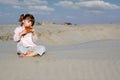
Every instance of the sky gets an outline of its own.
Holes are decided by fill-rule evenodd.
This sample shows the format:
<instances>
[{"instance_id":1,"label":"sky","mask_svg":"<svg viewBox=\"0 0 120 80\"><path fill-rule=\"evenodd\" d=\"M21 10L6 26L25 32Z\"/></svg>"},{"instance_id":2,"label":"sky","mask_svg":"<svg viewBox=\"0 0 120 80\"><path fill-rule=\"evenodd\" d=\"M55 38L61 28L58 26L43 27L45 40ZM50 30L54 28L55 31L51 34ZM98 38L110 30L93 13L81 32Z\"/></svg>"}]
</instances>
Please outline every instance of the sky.
<instances>
[{"instance_id":1,"label":"sky","mask_svg":"<svg viewBox=\"0 0 120 80\"><path fill-rule=\"evenodd\" d=\"M37 22L49 22L60 23L69 22L73 24L110 24L120 24L120 0L0 0L0 24L19 24L18 20L20 15L22 14L26 14L28 13L33 14Z\"/></svg>"}]
</instances>

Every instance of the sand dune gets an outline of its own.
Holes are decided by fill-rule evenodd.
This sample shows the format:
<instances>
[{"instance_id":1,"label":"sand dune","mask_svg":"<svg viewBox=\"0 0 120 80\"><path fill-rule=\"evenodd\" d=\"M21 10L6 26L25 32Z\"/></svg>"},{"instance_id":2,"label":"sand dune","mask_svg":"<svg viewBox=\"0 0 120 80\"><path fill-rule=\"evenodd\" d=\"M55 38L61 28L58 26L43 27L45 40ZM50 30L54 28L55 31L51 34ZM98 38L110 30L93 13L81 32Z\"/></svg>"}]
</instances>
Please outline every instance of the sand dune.
<instances>
[{"instance_id":1,"label":"sand dune","mask_svg":"<svg viewBox=\"0 0 120 80\"><path fill-rule=\"evenodd\" d=\"M38 30L38 34L40 34L39 38L39 42L49 45L68 45L81 43L86 42L99 40L114 39L120 39L120 26L118 25L87 25L71 26L59 26L55 25L57 26L53 25L55 26L48 26L48 27L45 31L39 32ZM45 28L47 27L45 26L44 26Z\"/></svg>"},{"instance_id":2,"label":"sand dune","mask_svg":"<svg viewBox=\"0 0 120 80\"><path fill-rule=\"evenodd\" d=\"M46 46L47 50L47 53L41 57L25 58L21 58L17 57L16 52L16 46L14 42L9 42L11 41L5 42L0 42L0 72L1 70L0 76L0 80L35 80L33 79L38 80L119 80L120 78L120 66L120 41L118 40L101 40L99 41L95 41L77 44L72 45L52 46Z\"/></svg>"},{"instance_id":3,"label":"sand dune","mask_svg":"<svg viewBox=\"0 0 120 80\"><path fill-rule=\"evenodd\" d=\"M93 25L75 25L77 26L73 25L69 26L65 25L54 25L38 26L34 26L37 31L39 38L38 42L41 44L50 45L68 45L81 43L86 42L99 40L114 39L120 39L120 26L115 24L106 24L100 25L102 24L98 25L100 24L95 24ZM7 40L12 40L15 27L17 27L17 25L11 25L7 26L3 25L5 26L0 26L0 40L6 41L5 40L6 40L9 41Z\"/></svg>"},{"instance_id":4,"label":"sand dune","mask_svg":"<svg viewBox=\"0 0 120 80\"><path fill-rule=\"evenodd\" d=\"M112 24L96 24L92 25L78 25L74 26L74 25L69 26L65 25L52 25L38 26L34 26L37 31L39 38L38 43L43 44L44 44L47 50L46 55L45 53L42 57L24 58L19 58L16 54L16 44L13 40L13 30L18 26L16 25L1 25L0 28L0 72L1 70L0 76L0 80L120 80L120 50L120 25Z\"/></svg>"}]
</instances>

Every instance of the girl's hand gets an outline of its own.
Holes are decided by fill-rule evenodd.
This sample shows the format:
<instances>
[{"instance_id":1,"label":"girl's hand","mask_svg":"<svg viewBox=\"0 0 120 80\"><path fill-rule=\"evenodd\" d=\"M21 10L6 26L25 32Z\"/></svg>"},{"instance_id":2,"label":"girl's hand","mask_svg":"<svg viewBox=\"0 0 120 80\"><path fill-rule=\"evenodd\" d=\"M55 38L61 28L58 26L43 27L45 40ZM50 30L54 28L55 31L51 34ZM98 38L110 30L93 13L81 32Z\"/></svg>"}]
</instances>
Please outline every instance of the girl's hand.
<instances>
[{"instance_id":1,"label":"girl's hand","mask_svg":"<svg viewBox=\"0 0 120 80\"><path fill-rule=\"evenodd\" d=\"M30 33L30 32L34 35L36 35L36 33L35 29L31 29L29 32L25 30L24 30L19 34L20 38L28 33Z\"/></svg>"},{"instance_id":2,"label":"girl's hand","mask_svg":"<svg viewBox=\"0 0 120 80\"><path fill-rule=\"evenodd\" d=\"M32 32L33 28L31 27L25 27L26 32L28 33Z\"/></svg>"},{"instance_id":3,"label":"girl's hand","mask_svg":"<svg viewBox=\"0 0 120 80\"><path fill-rule=\"evenodd\" d=\"M31 31L34 36L36 33L35 29L32 29Z\"/></svg>"},{"instance_id":4,"label":"girl's hand","mask_svg":"<svg viewBox=\"0 0 120 80\"><path fill-rule=\"evenodd\" d=\"M19 34L20 38L25 35L27 34L26 30L24 30Z\"/></svg>"}]
</instances>

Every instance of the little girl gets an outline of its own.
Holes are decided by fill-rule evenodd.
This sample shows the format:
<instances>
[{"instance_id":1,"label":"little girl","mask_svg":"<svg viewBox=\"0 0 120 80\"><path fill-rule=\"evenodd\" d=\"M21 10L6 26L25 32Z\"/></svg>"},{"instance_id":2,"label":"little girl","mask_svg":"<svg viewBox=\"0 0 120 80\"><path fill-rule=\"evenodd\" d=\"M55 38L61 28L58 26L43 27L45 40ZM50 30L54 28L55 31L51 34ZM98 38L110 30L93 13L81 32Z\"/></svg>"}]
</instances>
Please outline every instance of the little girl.
<instances>
[{"instance_id":1,"label":"little girl","mask_svg":"<svg viewBox=\"0 0 120 80\"><path fill-rule=\"evenodd\" d=\"M21 16L20 14L19 22L21 22L21 26L17 27L14 31L15 35L14 33L14 41L17 42L17 53L19 56L20 57L31 57L39 55L41 55L39 56L43 55L43 52L44 54L46 50L44 46L38 45L35 44L35 43L37 39L37 35L35 29L33 29L33 27L35 20L33 15L29 14L25 14L25 16L23 13Z\"/></svg>"}]
</instances>

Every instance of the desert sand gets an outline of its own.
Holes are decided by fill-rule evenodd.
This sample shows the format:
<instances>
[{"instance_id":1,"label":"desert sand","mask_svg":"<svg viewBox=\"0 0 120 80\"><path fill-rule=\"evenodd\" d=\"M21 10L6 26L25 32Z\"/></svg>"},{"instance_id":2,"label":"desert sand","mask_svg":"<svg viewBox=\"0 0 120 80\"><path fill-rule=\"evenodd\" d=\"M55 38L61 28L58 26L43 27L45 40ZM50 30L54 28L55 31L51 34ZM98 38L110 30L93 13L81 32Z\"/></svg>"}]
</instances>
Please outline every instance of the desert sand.
<instances>
[{"instance_id":1,"label":"desert sand","mask_svg":"<svg viewBox=\"0 0 120 80\"><path fill-rule=\"evenodd\" d=\"M38 40L37 44L45 45L47 50L46 54L40 57L20 58L17 56L16 51L16 44L12 39L13 34L14 32L13 31L17 25L0 25L0 76L0 80L120 80L120 29L120 25L118 24L92 24L86 25L88 24L82 25L59 25L53 24L55 25L48 25L34 26L34 27L37 31L39 37Z\"/></svg>"}]
</instances>

